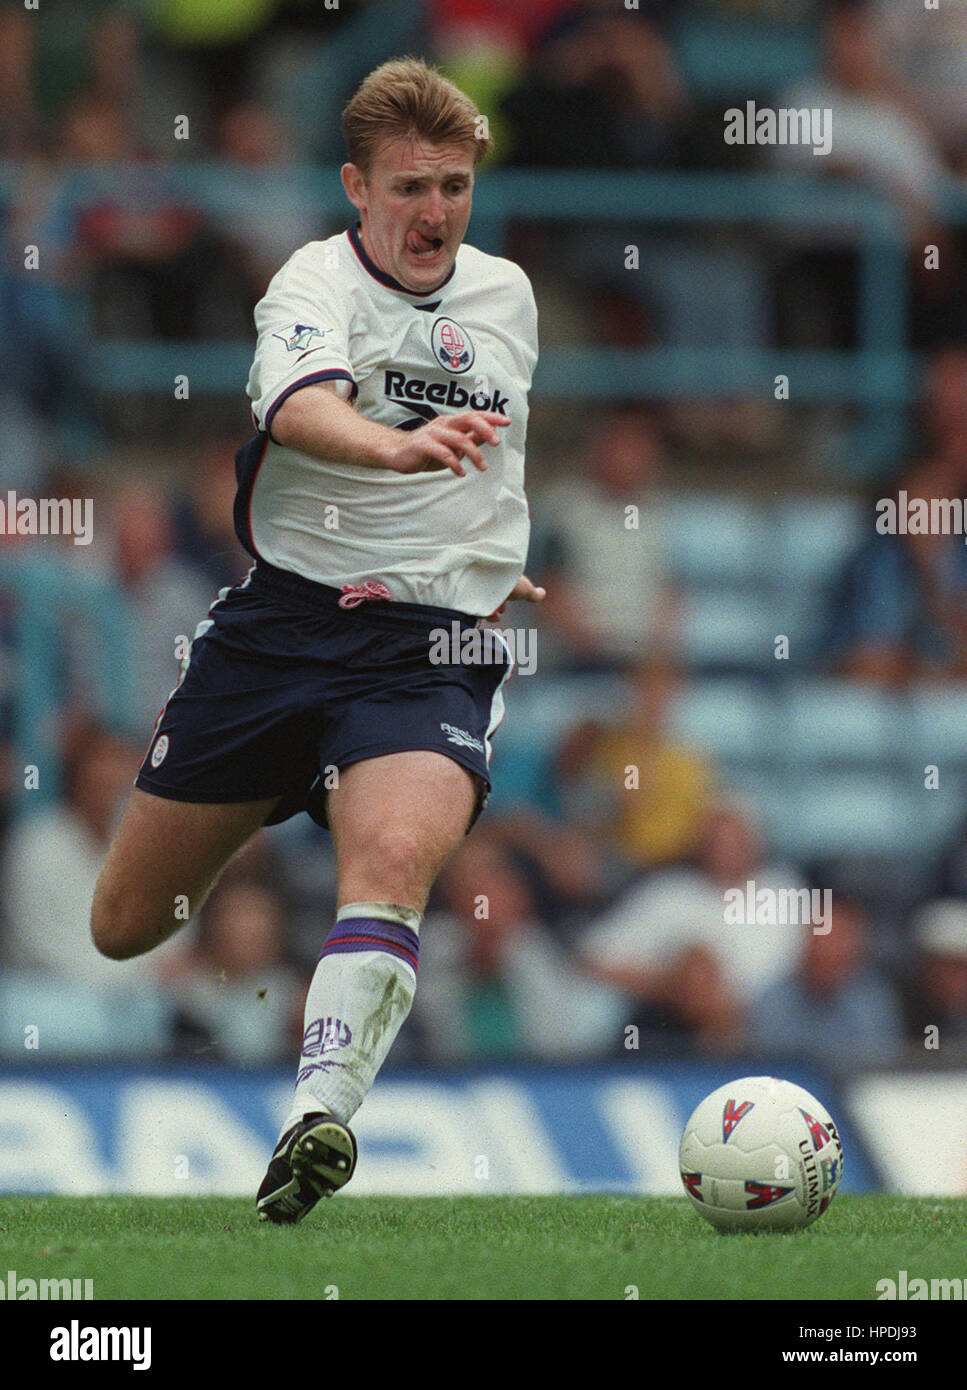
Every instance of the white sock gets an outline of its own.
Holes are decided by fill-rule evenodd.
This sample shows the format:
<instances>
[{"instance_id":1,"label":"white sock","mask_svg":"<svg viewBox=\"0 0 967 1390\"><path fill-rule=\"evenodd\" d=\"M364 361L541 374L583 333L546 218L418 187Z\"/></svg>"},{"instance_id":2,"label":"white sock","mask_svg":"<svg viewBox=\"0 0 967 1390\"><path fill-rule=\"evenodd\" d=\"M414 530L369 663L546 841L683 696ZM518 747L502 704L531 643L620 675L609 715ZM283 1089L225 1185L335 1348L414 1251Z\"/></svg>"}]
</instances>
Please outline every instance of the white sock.
<instances>
[{"instance_id":1,"label":"white sock","mask_svg":"<svg viewBox=\"0 0 967 1390\"><path fill-rule=\"evenodd\" d=\"M324 946L307 994L303 1045L293 1104L282 1132L313 1110L326 1110L345 1124L361 1104L409 1011L415 991L421 915L413 909L390 903L352 903L340 909L333 929Z\"/></svg>"}]
</instances>

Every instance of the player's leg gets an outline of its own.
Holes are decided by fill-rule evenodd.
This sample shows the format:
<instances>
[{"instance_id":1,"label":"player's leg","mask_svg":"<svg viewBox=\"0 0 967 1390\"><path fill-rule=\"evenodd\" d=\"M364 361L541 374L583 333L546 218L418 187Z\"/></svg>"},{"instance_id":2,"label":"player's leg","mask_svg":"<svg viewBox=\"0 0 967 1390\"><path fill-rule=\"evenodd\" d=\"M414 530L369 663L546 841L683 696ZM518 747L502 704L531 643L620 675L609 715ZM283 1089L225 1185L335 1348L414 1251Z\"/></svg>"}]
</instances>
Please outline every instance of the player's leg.
<instances>
[{"instance_id":1,"label":"player's leg","mask_svg":"<svg viewBox=\"0 0 967 1390\"><path fill-rule=\"evenodd\" d=\"M303 1045L293 1103L257 1201L260 1218L280 1222L299 1221L319 1198L347 1182L355 1165L355 1142L347 1123L364 1098L409 1011L415 993L421 917L434 878L463 839L477 803L478 787L467 769L439 752L408 750L358 762L340 771L339 785L328 793L328 818L336 850L338 885L337 922L324 947L307 994Z\"/></svg>"},{"instance_id":2,"label":"player's leg","mask_svg":"<svg viewBox=\"0 0 967 1390\"><path fill-rule=\"evenodd\" d=\"M478 797L477 785L465 767L439 752L418 750L391 754L353 764L339 773L339 785L329 792L327 807L337 860L338 907L357 901L394 901L422 914L431 887L446 860L462 844Z\"/></svg>"},{"instance_id":3,"label":"player's leg","mask_svg":"<svg viewBox=\"0 0 967 1390\"><path fill-rule=\"evenodd\" d=\"M463 840L475 806L477 788L466 768L436 751L406 751L363 761L341 770L338 788L328 794L328 816L336 852L338 897L336 923L325 944L307 995L303 1053L290 1120L312 1108L324 1109L347 1121L363 1100L410 1009L415 991L421 917L432 883L445 862Z\"/></svg>"},{"instance_id":4,"label":"player's leg","mask_svg":"<svg viewBox=\"0 0 967 1390\"><path fill-rule=\"evenodd\" d=\"M198 804L158 797L135 787L132 792L97 883L92 907L91 928L95 947L105 955L120 961L152 950L198 912L222 869L259 829L280 798L232 804Z\"/></svg>"}]
</instances>

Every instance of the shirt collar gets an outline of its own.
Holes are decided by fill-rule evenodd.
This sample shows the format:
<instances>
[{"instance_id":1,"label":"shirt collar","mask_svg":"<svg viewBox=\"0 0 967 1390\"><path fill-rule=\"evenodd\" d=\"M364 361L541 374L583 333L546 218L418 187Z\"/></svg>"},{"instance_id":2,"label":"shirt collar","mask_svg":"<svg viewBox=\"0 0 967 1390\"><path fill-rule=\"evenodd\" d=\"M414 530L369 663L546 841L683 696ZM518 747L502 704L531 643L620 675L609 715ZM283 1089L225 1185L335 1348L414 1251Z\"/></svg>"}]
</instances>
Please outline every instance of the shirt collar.
<instances>
[{"instance_id":1,"label":"shirt collar","mask_svg":"<svg viewBox=\"0 0 967 1390\"><path fill-rule=\"evenodd\" d=\"M360 234L362 222L358 221L347 229L347 236L358 258L366 271L384 287L418 298L425 298L438 293L451 279L456 269L456 258L445 278L436 286L424 291L415 291L408 288L379 268L364 249Z\"/></svg>"}]
</instances>

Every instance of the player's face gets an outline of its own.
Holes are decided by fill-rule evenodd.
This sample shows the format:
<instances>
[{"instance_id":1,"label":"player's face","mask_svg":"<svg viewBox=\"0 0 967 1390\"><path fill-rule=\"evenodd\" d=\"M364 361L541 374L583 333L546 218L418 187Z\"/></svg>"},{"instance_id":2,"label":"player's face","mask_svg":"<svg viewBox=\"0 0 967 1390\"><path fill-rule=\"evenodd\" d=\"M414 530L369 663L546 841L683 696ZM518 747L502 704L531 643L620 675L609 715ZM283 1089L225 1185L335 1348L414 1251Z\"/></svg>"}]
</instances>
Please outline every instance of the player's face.
<instances>
[{"instance_id":1,"label":"player's face","mask_svg":"<svg viewBox=\"0 0 967 1390\"><path fill-rule=\"evenodd\" d=\"M362 246L378 267L412 291L431 291L448 276L470 218L474 172L473 152L468 147L429 145L414 137L404 137L382 145L375 156L367 178L356 165L348 164L341 171L347 195L360 212Z\"/></svg>"}]
</instances>

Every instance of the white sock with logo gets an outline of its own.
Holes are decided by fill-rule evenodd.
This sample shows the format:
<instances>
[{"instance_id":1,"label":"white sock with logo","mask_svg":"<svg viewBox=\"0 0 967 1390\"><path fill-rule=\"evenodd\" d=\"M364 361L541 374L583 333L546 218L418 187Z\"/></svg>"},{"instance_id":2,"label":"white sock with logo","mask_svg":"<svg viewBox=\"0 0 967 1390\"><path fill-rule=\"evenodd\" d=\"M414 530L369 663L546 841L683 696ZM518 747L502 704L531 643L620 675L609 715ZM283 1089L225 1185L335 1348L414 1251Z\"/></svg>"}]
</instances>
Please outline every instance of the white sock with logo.
<instances>
[{"instance_id":1,"label":"white sock with logo","mask_svg":"<svg viewBox=\"0 0 967 1390\"><path fill-rule=\"evenodd\" d=\"M403 905L371 902L349 904L338 910L336 924L324 945L306 999L304 1036L293 1104L283 1126L283 1133L310 1111L325 1110L344 1123L355 1113L373 1082L411 1006L416 986L421 914Z\"/></svg>"}]
</instances>

